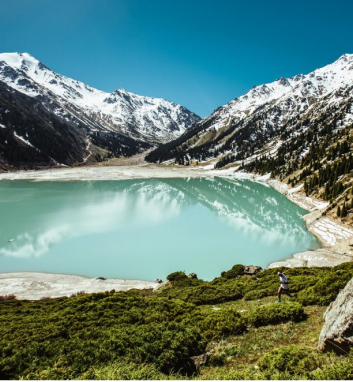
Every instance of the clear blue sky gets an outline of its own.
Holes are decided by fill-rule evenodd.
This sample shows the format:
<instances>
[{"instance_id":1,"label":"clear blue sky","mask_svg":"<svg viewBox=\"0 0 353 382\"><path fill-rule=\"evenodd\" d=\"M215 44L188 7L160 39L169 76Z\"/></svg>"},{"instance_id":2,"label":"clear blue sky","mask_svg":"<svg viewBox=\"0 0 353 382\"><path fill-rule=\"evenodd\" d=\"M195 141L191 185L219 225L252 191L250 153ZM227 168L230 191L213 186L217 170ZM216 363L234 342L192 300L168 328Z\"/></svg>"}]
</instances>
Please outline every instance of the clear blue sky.
<instances>
[{"instance_id":1,"label":"clear blue sky","mask_svg":"<svg viewBox=\"0 0 353 382\"><path fill-rule=\"evenodd\" d=\"M280 77L306 73L332 62L345 53L353 53L353 1L347 0L318 1L314 0L253 0L49 0L1 0L0 5L0 52L28 52L58 73L80 80L104 91L111 91L122 88L138 94L164 98L182 104L203 117L208 115L219 106L246 92L254 85L272 81Z\"/></svg>"}]
</instances>

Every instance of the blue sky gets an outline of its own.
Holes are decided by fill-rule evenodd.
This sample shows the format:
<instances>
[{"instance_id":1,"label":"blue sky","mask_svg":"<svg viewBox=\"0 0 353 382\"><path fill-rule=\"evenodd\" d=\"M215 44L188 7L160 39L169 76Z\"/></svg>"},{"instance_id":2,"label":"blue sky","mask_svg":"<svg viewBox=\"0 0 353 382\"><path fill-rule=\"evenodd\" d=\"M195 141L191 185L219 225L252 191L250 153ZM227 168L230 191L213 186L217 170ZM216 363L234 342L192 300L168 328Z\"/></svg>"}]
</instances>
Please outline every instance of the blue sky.
<instances>
[{"instance_id":1,"label":"blue sky","mask_svg":"<svg viewBox=\"0 0 353 382\"><path fill-rule=\"evenodd\" d=\"M346 0L324 1L232 0L61 0L2 0L0 4L0 52L28 52L58 73L77 79L97 88L110 92L120 87L138 94L164 98L182 104L203 117L209 115L213 110L246 92L254 85L272 81L282 76L286 77L311 71L334 61L344 53L353 53L353 2Z\"/></svg>"}]
</instances>

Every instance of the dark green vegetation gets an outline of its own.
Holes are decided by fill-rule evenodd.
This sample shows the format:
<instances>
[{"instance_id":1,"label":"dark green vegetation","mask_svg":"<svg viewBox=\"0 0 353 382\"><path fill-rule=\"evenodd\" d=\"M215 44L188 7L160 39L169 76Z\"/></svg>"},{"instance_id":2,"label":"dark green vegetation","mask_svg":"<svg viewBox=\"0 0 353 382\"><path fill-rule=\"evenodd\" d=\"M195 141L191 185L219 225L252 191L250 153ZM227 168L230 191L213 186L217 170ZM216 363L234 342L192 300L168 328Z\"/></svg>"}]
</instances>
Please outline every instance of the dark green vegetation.
<instances>
[{"instance_id":1,"label":"dark green vegetation","mask_svg":"<svg viewBox=\"0 0 353 382\"><path fill-rule=\"evenodd\" d=\"M352 356L340 357L330 353L322 354L316 351L318 336L323 323L322 315L326 307L353 276L353 263L347 263L331 268L296 268L286 270L292 290L297 296L292 300L285 296L281 304L275 304L278 282L277 270L264 270L253 277L243 275L243 266L237 265L211 282L187 278L183 272L176 272L168 276L169 284L155 293L151 291L107 292L63 298L36 301L0 300L0 378L11 379L177 379L183 378L222 379L344 379L352 377L351 365ZM211 355L208 365L197 370L189 358L209 351Z\"/></svg>"},{"instance_id":2,"label":"dark green vegetation","mask_svg":"<svg viewBox=\"0 0 353 382\"><path fill-rule=\"evenodd\" d=\"M335 129L336 124L333 120L332 123L323 126L314 124L314 128L307 131L303 134L292 138L289 142L280 147L277 155L272 158L262 157L242 167L246 170L256 172L263 174L271 172L272 177L278 177L282 180L287 178L289 184L293 186L303 183L306 196L313 195L330 202L330 206L328 210L335 208L338 203L337 212L337 216L342 218L346 217L349 211L353 207L352 184L353 158L352 153L353 143L352 126L348 126L339 130ZM305 147L308 147L308 152L304 157L300 158L300 153L302 153Z\"/></svg>"}]
</instances>

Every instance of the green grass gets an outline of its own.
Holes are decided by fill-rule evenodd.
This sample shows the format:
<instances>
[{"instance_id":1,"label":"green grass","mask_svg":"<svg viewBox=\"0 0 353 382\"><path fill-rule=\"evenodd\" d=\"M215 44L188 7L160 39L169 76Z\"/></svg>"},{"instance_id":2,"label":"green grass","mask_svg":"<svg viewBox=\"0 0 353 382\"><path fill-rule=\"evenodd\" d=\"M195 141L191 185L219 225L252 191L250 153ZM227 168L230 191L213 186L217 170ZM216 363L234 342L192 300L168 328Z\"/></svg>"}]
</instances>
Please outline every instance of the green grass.
<instances>
[{"instance_id":1,"label":"green grass","mask_svg":"<svg viewBox=\"0 0 353 382\"><path fill-rule=\"evenodd\" d=\"M292 290L297 293L295 298L283 297L282 303L275 304L278 281L277 270L266 270L252 277L246 276L237 277L237 272L229 271L211 282L186 278L180 271L169 276L170 285L153 294L147 291L109 292L80 295L74 297L34 301L0 300L0 378L7 379L226 379L343 379L352 377L350 367L352 356L340 357L330 353L324 354L317 352L316 348L326 306L353 275L353 263L348 263L332 268L294 268L286 271ZM196 369L189 358L207 352L211 354L209 365ZM255 297L253 292L260 292Z\"/></svg>"}]
</instances>

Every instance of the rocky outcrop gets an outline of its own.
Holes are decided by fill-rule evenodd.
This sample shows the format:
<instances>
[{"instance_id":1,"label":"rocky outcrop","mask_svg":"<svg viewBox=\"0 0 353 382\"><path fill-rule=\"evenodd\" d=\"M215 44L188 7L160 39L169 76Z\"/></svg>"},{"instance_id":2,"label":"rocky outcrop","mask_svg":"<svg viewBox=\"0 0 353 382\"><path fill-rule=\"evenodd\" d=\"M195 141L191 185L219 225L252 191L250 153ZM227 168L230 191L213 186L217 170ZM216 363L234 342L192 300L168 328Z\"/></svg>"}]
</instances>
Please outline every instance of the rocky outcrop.
<instances>
[{"instance_id":1,"label":"rocky outcrop","mask_svg":"<svg viewBox=\"0 0 353 382\"><path fill-rule=\"evenodd\" d=\"M210 357L210 353L207 353L196 356L190 357L191 362L193 363L196 368L197 369L201 367L201 366L205 366L208 364Z\"/></svg>"},{"instance_id":2,"label":"rocky outcrop","mask_svg":"<svg viewBox=\"0 0 353 382\"><path fill-rule=\"evenodd\" d=\"M197 274L195 273L190 273L187 277L190 279L197 279Z\"/></svg>"},{"instance_id":3,"label":"rocky outcrop","mask_svg":"<svg viewBox=\"0 0 353 382\"><path fill-rule=\"evenodd\" d=\"M335 301L330 304L324 315L325 322L320 335L318 348L323 351L328 350L332 350L340 354L347 354L353 346L353 279L351 279L346 286L338 295Z\"/></svg>"},{"instance_id":4,"label":"rocky outcrop","mask_svg":"<svg viewBox=\"0 0 353 382\"><path fill-rule=\"evenodd\" d=\"M262 271L262 267L258 266L248 265L250 266L245 266L244 269L244 274L249 275L254 275L261 271Z\"/></svg>"}]
</instances>

